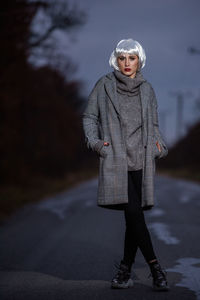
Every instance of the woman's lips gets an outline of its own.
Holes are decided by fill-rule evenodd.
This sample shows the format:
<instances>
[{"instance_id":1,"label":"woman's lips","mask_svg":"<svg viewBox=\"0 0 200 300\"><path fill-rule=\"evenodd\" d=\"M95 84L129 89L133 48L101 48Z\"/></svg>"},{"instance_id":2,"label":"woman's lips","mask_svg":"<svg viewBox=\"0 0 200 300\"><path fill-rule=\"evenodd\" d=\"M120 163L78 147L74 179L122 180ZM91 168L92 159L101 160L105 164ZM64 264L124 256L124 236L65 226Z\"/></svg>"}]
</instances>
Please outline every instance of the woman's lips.
<instances>
[{"instance_id":1,"label":"woman's lips","mask_svg":"<svg viewBox=\"0 0 200 300\"><path fill-rule=\"evenodd\" d=\"M131 69L130 68L126 68L123 70L127 71L131 71Z\"/></svg>"}]
</instances>

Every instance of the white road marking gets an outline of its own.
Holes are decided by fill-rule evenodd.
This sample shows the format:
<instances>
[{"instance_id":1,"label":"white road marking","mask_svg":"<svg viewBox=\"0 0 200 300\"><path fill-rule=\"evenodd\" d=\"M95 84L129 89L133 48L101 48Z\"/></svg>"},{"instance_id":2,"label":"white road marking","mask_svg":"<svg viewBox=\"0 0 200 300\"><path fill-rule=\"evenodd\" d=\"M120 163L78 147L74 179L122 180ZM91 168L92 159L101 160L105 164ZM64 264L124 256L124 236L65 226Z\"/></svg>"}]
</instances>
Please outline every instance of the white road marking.
<instances>
[{"instance_id":1,"label":"white road marking","mask_svg":"<svg viewBox=\"0 0 200 300\"><path fill-rule=\"evenodd\" d=\"M153 208L151 211L147 212L149 216L150 215L152 217L157 217L161 216L165 214L164 210L159 208Z\"/></svg>"},{"instance_id":2,"label":"white road marking","mask_svg":"<svg viewBox=\"0 0 200 300\"><path fill-rule=\"evenodd\" d=\"M200 185L198 183L185 181L186 180L178 180L176 185L177 189L180 193L179 200L181 203L187 203L194 198L199 195L200 191Z\"/></svg>"},{"instance_id":3,"label":"white road marking","mask_svg":"<svg viewBox=\"0 0 200 300\"><path fill-rule=\"evenodd\" d=\"M47 197L36 206L39 210L45 210L55 214L61 219L64 219L71 204L74 202L80 201L81 205L91 206L94 201L95 203L96 197L95 199L97 192L97 180L96 178L82 183L77 186L74 187L67 191L62 192L51 197Z\"/></svg>"},{"instance_id":4,"label":"white road marking","mask_svg":"<svg viewBox=\"0 0 200 300\"><path fill-rule=\"evenodd\" d=\"M195 266L196 264L200 264L200 260L199 258L185 257L187 258L181 258L177 260L177 263L179 263L172 268L165 269L167 270L165 271L176 272L181 273L183 276L182 280L178 283L175 285L179 286L186 287L192 291L194 291L197 297L197 300L200 300L200 265L199 266Z\"/></svg>"},{"instance_id":5,"label":"white road marking","mask_svg":"<svg viewBox=\"0 0 200 300\"><path fill-rule=\"evenodd\" d=\"M191 200L190 199L189 195L182 195L180 198L180 202L183 203L187 203Z\"/></svg>"},{"instance_id":6,"label":"white road marking","mask_svg":"<svg viewBox=\"0 0 200 300\"><path fill-rule=\"evenodd\" d=\"M158 222L154 222L149 224L148 227L153 229L154 232L158 239L162 240L163 241L167 244L169 245L172 244L177 244L181 241L175 237L171 236L169 228L170 227L166 224Z\"/></svg>"}]
</instances>

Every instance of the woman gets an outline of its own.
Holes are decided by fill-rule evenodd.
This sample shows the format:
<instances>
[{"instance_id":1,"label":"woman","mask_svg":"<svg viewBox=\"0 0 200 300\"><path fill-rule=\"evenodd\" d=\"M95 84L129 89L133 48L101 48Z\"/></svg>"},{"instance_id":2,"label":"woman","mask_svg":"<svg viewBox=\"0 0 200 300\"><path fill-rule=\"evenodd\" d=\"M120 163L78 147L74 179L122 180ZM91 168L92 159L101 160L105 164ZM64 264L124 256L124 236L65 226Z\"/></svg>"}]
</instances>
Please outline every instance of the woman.
<instances>
[{"instance_id":1,"label":"woman","mask_svg":"<svg viewBox=\"0 0 200 300\"><path fill-rule=\"evenodd\" d=\"M161 268L154 251L150 235L144 219L144 210L151 209L154 205L154 185L155 159L166 156L168 152L166 145L161 135L158 127L157 102L154 91L150 83L144 79L141 70L145 65L146 57L144 49L137 41L130 39L126 39L119 42L110 57L109 63L114 69L114 71L105 75L98 80L90 94L86 108L83 114L83 125L87 146L99 154L99 167L98 198L97 205L101 207L115 209L120 209L124 211L126 226L124 245L124 256L117 267L118 271L111 281L111 288L127 288L133 285L131 277L131 267L135 260L137 249L139 247L150 269L153 280L153 290L169 290L166 278L166 272Z\"/></svg>"}]
</instances>

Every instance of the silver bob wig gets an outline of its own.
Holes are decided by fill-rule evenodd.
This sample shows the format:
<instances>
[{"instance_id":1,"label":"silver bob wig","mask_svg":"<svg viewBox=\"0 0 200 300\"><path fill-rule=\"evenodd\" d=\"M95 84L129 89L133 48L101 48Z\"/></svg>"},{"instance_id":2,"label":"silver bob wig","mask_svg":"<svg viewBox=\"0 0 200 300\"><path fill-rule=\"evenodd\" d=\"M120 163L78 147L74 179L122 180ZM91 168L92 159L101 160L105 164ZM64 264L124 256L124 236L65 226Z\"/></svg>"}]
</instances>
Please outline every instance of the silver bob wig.
<instances>
[{"instance_id":1,"label":"silver bob wig","mask_svg":"<svg viewBox=\"0 0 200 300\"><path fill-rule=\"evenodd\" d=\"M114 68L114 69L119 70L117 62L117 57L123 53L125 53L134 54L138 56L139 60L139 69L143 68L145 65L146 59L146 55L144 50L140 43L135 40L131 39L124 39L119 42L118 43L115 49L111 54L109 61L109 65Z\"/></svg>"}]
</instances>

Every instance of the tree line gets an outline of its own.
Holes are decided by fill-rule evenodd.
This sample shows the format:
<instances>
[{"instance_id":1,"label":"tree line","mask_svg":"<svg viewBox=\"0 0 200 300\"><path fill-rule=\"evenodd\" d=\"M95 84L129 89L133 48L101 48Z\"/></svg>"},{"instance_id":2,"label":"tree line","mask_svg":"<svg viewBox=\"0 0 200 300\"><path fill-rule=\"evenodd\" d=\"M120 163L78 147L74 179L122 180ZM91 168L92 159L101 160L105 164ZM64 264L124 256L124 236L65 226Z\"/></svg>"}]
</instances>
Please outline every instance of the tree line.
<instances>
[{"instance_id":1,"label":"tree line","mask_svg":"<svg viewBox=\"0 0 200 300\"><path fill-rule=\"evenodd\" d=\"M28 56L31 50L45 41L53 31L60 28L68 30L84 23L84 15L76 9L72 11L67 10L66 1L49 2L39 1L9 0L1 2L0 33L1 40L0 55L0 64L1 68L0 79L0 152L1 184L10 183L26 183L34 176L61 177L68 172L77 169L90 158L84 142L81 116L83 99L80 95L81 83L76 81L67 80L57 69L47 66L35 69L28 61ZM51 19L51 25L43 35L30 36L30 24L39 7L45 9Z\"/></svg>"}]
</instances>

